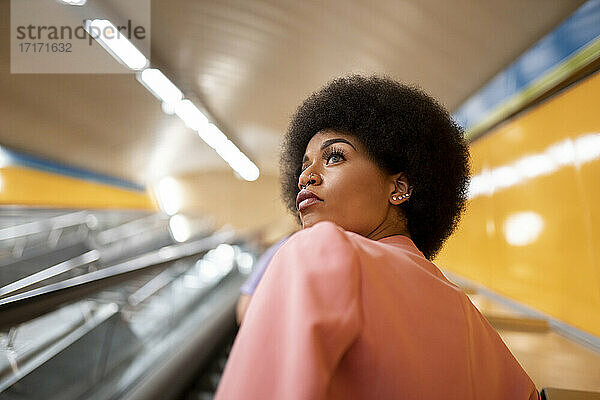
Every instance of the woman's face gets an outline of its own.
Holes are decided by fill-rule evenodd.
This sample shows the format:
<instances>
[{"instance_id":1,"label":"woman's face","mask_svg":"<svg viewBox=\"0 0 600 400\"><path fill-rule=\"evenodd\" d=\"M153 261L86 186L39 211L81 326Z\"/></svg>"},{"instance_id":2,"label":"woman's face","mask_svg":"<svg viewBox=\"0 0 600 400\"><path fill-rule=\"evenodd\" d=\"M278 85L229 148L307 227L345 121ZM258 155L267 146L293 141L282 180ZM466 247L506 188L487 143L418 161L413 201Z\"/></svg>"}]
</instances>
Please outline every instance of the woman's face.
<instances>
[{"instance_id":1,"label":"woman's face","mask_svg":"<svg viewBox=\"0 0 600 400\"><path fill-rule=\"evenodd\" d=\"M302 165L302 172L299 179L299 188L309 183L308 189L323 201L308 201L300 206L299 213L304 229L325 220L334 222L346 230L358 233L366 237L375 236L390 219L393 204L389 201L395 189L394 178L383 171L368 157L364 148L358 140L352 136L331 131L321 131L314 136L307 145Z\"/></svg>"}]
</instances>

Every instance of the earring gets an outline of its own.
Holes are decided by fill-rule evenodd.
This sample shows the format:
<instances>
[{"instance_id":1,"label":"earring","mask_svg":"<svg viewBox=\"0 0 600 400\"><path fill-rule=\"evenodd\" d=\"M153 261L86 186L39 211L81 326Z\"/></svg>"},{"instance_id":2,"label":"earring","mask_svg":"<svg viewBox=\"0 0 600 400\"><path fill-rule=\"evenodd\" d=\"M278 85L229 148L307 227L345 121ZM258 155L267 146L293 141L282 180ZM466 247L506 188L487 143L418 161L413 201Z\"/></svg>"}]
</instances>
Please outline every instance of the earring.
<instances>
[{"instance_id":1,"label":"earring","mask_svg":"<svg viewBox=\"0 0 600 400\"><path fill-rule=\"evenodd\" d=\"M392 196L392 199L395 200L404 199L410 197L410 193L406 193L400 196Z\"/></svg>"}]
</instances>

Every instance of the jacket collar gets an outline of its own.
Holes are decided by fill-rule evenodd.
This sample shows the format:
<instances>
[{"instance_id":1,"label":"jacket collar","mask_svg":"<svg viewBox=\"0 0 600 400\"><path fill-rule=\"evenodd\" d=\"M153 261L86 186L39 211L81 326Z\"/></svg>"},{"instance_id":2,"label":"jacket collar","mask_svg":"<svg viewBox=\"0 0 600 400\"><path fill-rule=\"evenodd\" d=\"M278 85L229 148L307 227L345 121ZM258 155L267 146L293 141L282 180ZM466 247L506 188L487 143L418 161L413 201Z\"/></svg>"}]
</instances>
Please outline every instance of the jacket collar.
<instances>
[{"instance_id":1,"label":"jacket collar","mask_svg":"<svg viewBox=\"0 0 600 400\"><path fill-rule=\"evenodd\" d=\"M388 244L399 247L409 248L424 257L421 251L417 248L412 239L404 235L397 234L399 235L394 235L385 237L376 241L378 242Z\"/></svg>"},{"instance_id":2,"label":"jacket collar","mask_svg":"<svg viewBox=\"0 0 600 400\"><path fill-rule=\"evenodd\" d=\"M415 253L421 256L425 259L423 253L417 248L412 239L406 236L402 235L394 235L379 239L378 242L398 247L403 248L413 253ZM457 285L450 281L438 267L433 263L429 261L422 263L418 264L434 275L455 287L459 287Z\"/></svg>"}]
</instances>

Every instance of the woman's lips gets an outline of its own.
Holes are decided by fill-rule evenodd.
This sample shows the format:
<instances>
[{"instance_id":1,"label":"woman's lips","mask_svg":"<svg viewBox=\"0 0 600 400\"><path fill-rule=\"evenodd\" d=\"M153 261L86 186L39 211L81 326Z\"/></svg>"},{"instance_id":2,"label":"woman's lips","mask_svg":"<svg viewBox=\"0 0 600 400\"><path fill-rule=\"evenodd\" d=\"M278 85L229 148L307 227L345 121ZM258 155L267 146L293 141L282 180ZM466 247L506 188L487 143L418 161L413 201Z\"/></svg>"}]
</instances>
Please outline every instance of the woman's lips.
<instances>
[{"instance_id":1,"label":"woman's lips","mask_svg":"<svg viewBox=\"0 0 600 400\"><path fill-rule=\"evenodd\" d=\"M324 201L314 193L307 189L303 189L297 194L296 205L299 212L306 208L312 205Z\"/></svg>"},{"instance_id":2,"label":"woman's lips","mask_svg":"<svg viewBox=\"0 0 600 400\"><path fill-rule=\"evenodd\" d=\"M322 202L322 200L320 200L314 197L310 197L300 202L298 206L298 211L301 212L312 205Z\"/></svg>"}]
</instances>

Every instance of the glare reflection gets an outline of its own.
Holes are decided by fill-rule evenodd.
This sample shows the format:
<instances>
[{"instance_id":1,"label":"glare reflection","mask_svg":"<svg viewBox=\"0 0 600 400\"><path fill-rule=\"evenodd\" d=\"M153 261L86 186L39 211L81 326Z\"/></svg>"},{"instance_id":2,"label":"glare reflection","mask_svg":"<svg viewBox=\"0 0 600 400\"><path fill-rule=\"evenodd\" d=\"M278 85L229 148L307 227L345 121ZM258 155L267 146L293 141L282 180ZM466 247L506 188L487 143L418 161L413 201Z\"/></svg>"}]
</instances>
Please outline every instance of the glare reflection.
<instances>
[{"instance_id":1,"label":"glare reflection","mask_svg":"<svg viewBox=\"0 0 600 400\"><path fill-rule=\"evenodd\" d=\"M488 236L493 236L495 233L495 224L493 220L489 219L488 219L486 223L486 232Z\"/></svg>"},{"instance_id":2,"label":"glare reflection","mask_svg":"<svg viewBox=\"0 0 600 400\"><path fill-rule=\"evenodd\" d=\"M208 252L204 258L215 263L223 266L229 271L233 266L235 258L235 251L231 245L225 244L220 244L214 249Z\"/></svg>"},{"instance_id":3,"label":"glare reflection","mask_svg":"<svg viewBox=\"0 0 600 400\"><path fill-rule=\"evenodd\" d=\"M210 284L215 283L218 279L224 275L223 271L223 267L216 263L206 259L198 260L197 265L199 273L199 279L204 283Z\"/></svg>"},{"instance_id":4,"label":"glare reflection","mask_svg":"<svg viewBox=\"0 0 600 400\"><path fill-rule=\"evenodd\" d=\"M594 160L600 158L600 134L596 134L592 135L588 135L581 137L575 141L574 145L575 149L575 153L577 156L577 162L582 163L589 162Z\"/></svg>"},{"instance_id":5,"label":"glare reflection","mask_svg":"<svg viewBox=\"0 0 600 400\"><path fill-rule=\"evenodd\" d=\"M553 162L552 158L546 154L537 154L539 155L526 156L515 163L515 166L520 176L527 178L534 178L538 176L549 174L557 170L560 166Z\"/></svg>"},{"instance_id":6,"label":"glare reflection","mask_svg":"<svg viewBox=\"0 0 600 400\"><path fill-rule=\"evenodd\" d=\"M254 257L249 253L245 252L241 252L237 255L236 260L236 261L238 268L238 270L243 274L249 274L252 270L252 269L254 262Z\"/></svg>"},{"instance_id":7,"label":"glare reflection","mask_svg":"<svg viewBox=\"0 0 600 400\"><path fill-rule=\"evenodd\" d=\"M191 288L200 288L218 283L224 277L232 270L236 256L236 250L231 246L227 244L221 244L206 253L203 258L197 261L194 267L184 278L184 286Z\"/></svg>"},{"instance_id":8,"label":"glare reflection","mask_svg":"<svg viewBox=\"0 0 600 400\"><path fill-rule=\"evenodd\" d=\"M1 147L0 148L0 168L3 168L9 166L11 163L11 157L9 153L6 150Z\"/></svg>"},{"instance_id":9,"label":"glare reflection","mask_svg":"<svg viewBox=\"0 0 600 400\"><path fill-rule=\"evenodd\" d=\"M472 177L469 185L468 198L472 199L482 195L491 195L496 191L510 187L538 177L550 174L565 166L576 166L596 160L600 158L600 133L590 133L574 139L567 139L552 145L542 152L528 155L508 164L489 170L485 168L479 174Z\"/></svg>"},{"instance_id":10,"label":"glare reflection","mask_svg":"<svg viewBox=\"0 0 600 400\"><path fill-rule=\"evenodd\" d=\"M567 139L549 147L545 153L549 155L556 164L560 166L567 166L575 164L576 158L575 147L572 139Z\"/></svg>"},{"instance_id":11,"label":"glare reflection","mask_svg":"<svg viewBox=\"0 0 600 400\"><path fill-rule=\"evenodd\" d=\"M198 277L203 283L210 284L216 283L218 281L232 270L234 264L235 250L230 245L224 244L220 244L218 247L210 251L200 260L196 264L198 271Z\"/></svg>"},{"instance_id":12,"label":"glare reflection","mask_svg":"<svg viewBox=\"0 0 600 400\"><path fill-rule=\"evenodd\" d=\"M512 186L519 182L521 178L519 174L517 169L511 166L502 166L491 171L491 178L494 184L494 188L498 188L499 189Z\"/></svg>"},{"instance_id":13,"label":"glare reflection","mask_svg":"<svg viewBox=\"0 0 600 400\"><path fill-rule=\"evenodd\" d=\"M183 278L183 286L187 288L194 289L199 289L207 285L199 279L198 276L192 275L185 275Z\"/></svg>"},{"instance_id":14,"label":"glare reflection","mask_svg":"<svg viewBox=\"0 0 600 400\"><path fill-rule=\"evenodd\" d=\"M190 224L187 218L182 215L178 214L172 216L169 220L169 229L171 233L173 238L178 242L184 242L190 238L191 234L191 229Z\"/></svg>"},{"instance_id":15,"label":"glare reflection","mask_svg":"<svg viewBox=\"0 0 600 400\"><path fill-rule=\"evenodd\" d=\"M504 222L504 233L506 241L511 245L516 246L525 246L535 242L541 233L544 227L544 220L539 214L530 211L528 212L522 212L510 215Z\"/></svg>"}]
</instances>

